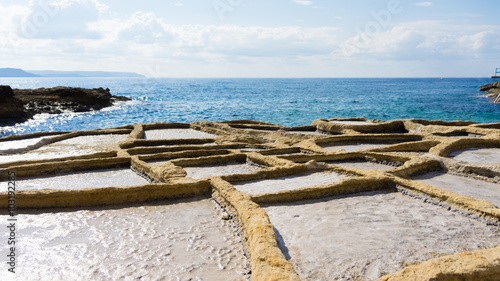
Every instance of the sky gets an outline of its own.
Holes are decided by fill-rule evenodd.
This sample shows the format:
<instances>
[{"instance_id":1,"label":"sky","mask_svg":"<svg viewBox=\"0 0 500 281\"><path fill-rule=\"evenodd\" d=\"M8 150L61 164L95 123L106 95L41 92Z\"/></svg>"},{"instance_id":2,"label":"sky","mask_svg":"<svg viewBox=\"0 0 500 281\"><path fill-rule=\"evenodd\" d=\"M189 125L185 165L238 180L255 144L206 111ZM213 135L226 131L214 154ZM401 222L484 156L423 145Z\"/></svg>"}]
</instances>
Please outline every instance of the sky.
<instances>
[{"instance_id":1,"label":"sky","mask_svg":"<svg viewBox=\"0 0 500 281\"><path fill-rule=\"evenodd\" d=\"M140 73L149 77L490 77L500 65L500 23L497 16L500 11L499 1L487 0L470 1L462 0L417 1L407 0L360 0L346 1L322 0L77 0L0 0L0 67L12 67L27 70L52 70L123 71Z\"/></svg>"}]
</instances>

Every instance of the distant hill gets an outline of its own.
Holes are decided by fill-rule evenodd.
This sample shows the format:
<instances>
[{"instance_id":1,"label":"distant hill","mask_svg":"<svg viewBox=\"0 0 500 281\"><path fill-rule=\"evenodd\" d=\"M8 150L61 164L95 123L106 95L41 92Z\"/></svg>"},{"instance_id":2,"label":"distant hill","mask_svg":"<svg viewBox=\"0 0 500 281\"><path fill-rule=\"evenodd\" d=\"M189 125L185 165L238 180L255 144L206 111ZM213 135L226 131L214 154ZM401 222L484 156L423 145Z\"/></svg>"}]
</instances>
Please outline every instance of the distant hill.
<instances>
[{"instance_id":1,"label":"distant hill","mask_svg":"<svg viewBox=\"0 0 500 281\"><path fill-rule=\"evenodd\" d=\"M62 71L40 70L29 70L29 72L43 77L126 77L135 78L144 77L146 76L135 73L129 72L115 72L93 71Z\"/></svg>"},{"instance_id":2,"label":"distant hill","mask_svg":"<svg viewBox=\"0 0 500 281\"><path fill-rule=\"evenodd\" d=\"M33 70L25 71L21 69L11 68L0 68L0 77L117 77L138 78L146 76L135 73L129 72L115 72L93 71L62 71L40 70Z\"/></svg>"},{"instance_id":3,"label":"distant hill","mask_svg":"<svg viewBox=\"0 0 500 281\"><path fill-rule=\"evenodd\" d=\"M40 76L38 75L24 71L25 70L14 68L0 68L0 77L36 77Z\"/></svg>"}]
</instances>

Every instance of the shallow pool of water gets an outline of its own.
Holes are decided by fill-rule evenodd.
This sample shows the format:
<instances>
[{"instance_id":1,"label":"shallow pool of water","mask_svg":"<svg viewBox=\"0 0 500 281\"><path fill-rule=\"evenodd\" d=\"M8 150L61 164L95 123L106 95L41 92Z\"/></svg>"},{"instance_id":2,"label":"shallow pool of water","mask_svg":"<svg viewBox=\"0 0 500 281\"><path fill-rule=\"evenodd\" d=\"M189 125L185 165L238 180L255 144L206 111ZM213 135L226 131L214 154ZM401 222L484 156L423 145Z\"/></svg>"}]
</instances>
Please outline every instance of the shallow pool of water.
<instances>
[{"instance_id":1,"label":"shallow pool of water","mask_svg":"<svg viewBox=\"0 0 500 281\"><path fill-rule=\"evenodd\" d=\"M140 206L100 210L64 211L56 213L30 214L17 214L17 235L16 252L18 259L16 280L191 280L246 280L248 271L241 241L230 221L221 220L221 212L217 205L207 198L199 201L188 201L166 202L162 205ZM0 277L4 280L13 280L7 279L7 270L1 270ZM7 247L0 247L0 256L7 256ZM3 230L0 234L2 241L7 241L7 232ZM7 222L7 216L3 215L0 219Z\"/></svg>"},{"instance_id":2,"label":"shallow pool of water","mask_svg":"<svg viewBox=\"0 0 500 281\"><path fill-rule=\"evenodd\" d=\"M395 166L392 166L379 163L363 161L351 161L335 162L327 161L327 163L333 165L342 167L346 168L367 169L382 170L386 170L395 168Z\"/></svg>"},{"instance_id":3,"label":"shallow pool of water","mask_svg":"<svg viewBox=\"0 0 500 281\"><path fill-rule=\"evenodd\" d=\"M40 137L25 139L16 140L12 140L0 142L0 153L16 153L19 151L27 150L30 149L39 143L44 139L50 138L50 136L46 136L44 137Z\"/></svg>"},{"instance_id":4,"label":"shallow pool of water","mask_svg":"<svg viewBox=\"0 0 500 281\"><path fill-rule=\"evenodd\" d=\"M128 134L108 134L106 135L93 135L73 137L73 138L63 140L43 146L37 149L24 153L9 155L0 155L0 163L4 163L17 161L32 160L51 159L85 155L99 152L103 152L115 146L120 142L124 140L128 137Z\"/></svg>"},{"instance_id":5,"label":"shallow pool of water","mask_svg":"<svg viewBox=\"0 0 500 281\"><path fill-rule=\"evenodd\" d=\"M302 203L270 206L264 208L276 230L280 246L289 258L302 280L374 280L388 273L395 273L406 265L445 255L483 248L488 248L500 245L500 228L490 226L413 198L396 193L373 192Z\"/></svg>"},{"instance_id":6,"label":"shallow pool of water","mask_svg":"<svg viewBox=\"0 0 500 281\"><path fill-rule=\"evenodd\" d=\"M328 151L340 150L344 150L348 152L356 151L360 150L376 148L389 145L391 144L383 143L360 143L358 144L347 144L329 145L323 146L323 150L324 149Z\"/></svg>"},{"instance_id":7,"label":"shallow pool of water","mask_svg":"<svg viewBox=\"0 0 500 281\"><path fill-rule=\"evenodd\" d=\"M467 162L475 164L487 164L500 165L500 148L476 148L472 149L465 150L452 152L449 156L455 160Z\"/></svg>"},{"instance_id":8,"label":"shallow pool of water","mask_svg":"<svg viewBox=\"0 0 500 281\"><path fill-rule=\"evenodd\" d=\"M441 189L447 190L458 194L472 197L478 199L488 201L500 208L500 183L492 183L465 177L439 172L432 172L430 173L412 178L413 180L417 180Z\"/></svg>"},{"instance_id":9,"label":"shallow pool of water","mask_svg":"<svg viewBox=\"0 0 500 281\"><path fill-rule=\"evenodd\" d=\"M215 138L216 135L203 132L192 129L154 129L150 130L145 130L145 139L196 139L211 138Z\"/></svg>"},{"instance_id":10,"label":"shallow pool of water","mask_svg":"<svg viewBox=\"0 0 500 281\"><path fill-rule=\"evenodd\" d=\"M16 181L16 189L19 190L44 189L76 189L90 187L100 188L104 187L121 186L131 186L148 184L148 181L131 170L129 169L108 169L104 170L81 172L55 176L34 178Z\"/></svg>"},{"instance_id":11,"label":"shallow pool of water","mask_svg":"<svg viewBox=\"0 0 500 281\"><path fill-rule=\"evenodd\" d=\"M239 190L254 195L282 191L314 186L315 185L325 185L347 177L347 176L335 173L336 172L318 172L309 174L270 179L255 181L244 183L234 184L234 187Z\"/></svg>"},{"instance_id":12,"label":"shallow pool of water","mask_svg":"<svg viewBox=\"0 0 500 281\"><path fill-rule=\"evenodd\" d=\"M187 173L187 177L193 178L194 179L198 179L211 176L231 175L236 174L243 174L251 172L259 169L261 167L247 164L230 163L222 165L207 166L189 167L184 167L184 169Z\"/></svg>"}]
</instances>

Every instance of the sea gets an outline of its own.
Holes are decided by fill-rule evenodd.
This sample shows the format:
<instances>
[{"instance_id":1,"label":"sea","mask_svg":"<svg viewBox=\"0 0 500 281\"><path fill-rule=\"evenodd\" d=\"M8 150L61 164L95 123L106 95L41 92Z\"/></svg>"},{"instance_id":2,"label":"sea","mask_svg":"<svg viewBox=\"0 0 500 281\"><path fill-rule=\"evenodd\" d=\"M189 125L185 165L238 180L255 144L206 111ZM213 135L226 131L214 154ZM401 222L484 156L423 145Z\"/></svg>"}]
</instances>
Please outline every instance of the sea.
<instances>
[{"instance_id":1,"label":"sea","mask_svg":"<svg viewBox=\"0 0 500 281\"><path fill-rule=\"evenodd\" d=\"M33 120L11 126L0 127L0 136L24 134L37 132L85 130L117 127L131 124L159 122L181 122L186 123L203 120L220 121L247 119L270 122L286 126L298 126L309 125L316 119L363 117L369 119L388 120L404 118L413 118L433 120L468 120L480 123L500 122L500 104L494 104L479 91L480 86L496 81L489 78L257 78L212 78L208 79L192 78L35 78L0 78L0 85L9 85L13 88L33 88L63 86L90 88L109 88L112 94L130 97L132 101L118 103L103 110L83 113L66 112L54 115L48 114L36 115Z\"/></svg>"}]
</instances>

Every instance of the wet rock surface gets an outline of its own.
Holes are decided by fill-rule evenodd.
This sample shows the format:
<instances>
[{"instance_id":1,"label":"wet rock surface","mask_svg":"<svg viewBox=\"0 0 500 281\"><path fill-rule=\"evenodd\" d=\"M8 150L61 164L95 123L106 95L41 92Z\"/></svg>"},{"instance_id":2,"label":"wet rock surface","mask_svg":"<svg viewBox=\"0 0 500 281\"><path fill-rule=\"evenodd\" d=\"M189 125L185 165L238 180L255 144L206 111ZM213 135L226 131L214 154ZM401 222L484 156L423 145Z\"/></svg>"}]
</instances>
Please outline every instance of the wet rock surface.
<instances>
[{"instance_id":1,"label":"wet rock surface","mask_svg":"<svg viewBox=\"0 0 500 281\"><path fill-rule=\"evenodd\" d=\"M112 105L116 101L123 101L130 99L126 97L111 95L110 90L101 88L88 89L68 87L40 88L38 89L13 89L9 86L0 86L0 125L8 125L26 121L35 115L41 113L58 114L64 111L80 112L84 112L101 109Z\"/></svg>"}]
</instances>

